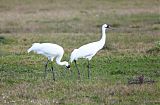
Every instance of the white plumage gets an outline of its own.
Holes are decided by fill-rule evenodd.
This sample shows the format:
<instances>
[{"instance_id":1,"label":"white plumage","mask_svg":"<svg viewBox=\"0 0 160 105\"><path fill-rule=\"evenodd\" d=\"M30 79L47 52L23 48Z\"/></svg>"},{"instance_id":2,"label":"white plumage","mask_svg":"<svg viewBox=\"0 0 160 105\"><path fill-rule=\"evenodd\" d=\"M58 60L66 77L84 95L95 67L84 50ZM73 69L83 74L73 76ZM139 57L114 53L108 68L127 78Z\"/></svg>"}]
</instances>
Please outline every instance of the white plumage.
<instances>
[{"instance_id":1,"label":"white plumage","mask_svg":"<svg viewBox=\"0 0 160 105\"><path fill-rule=\"evenodd\" d=\"M88 60L88 79L90 75L90 66L89 62L96 53L101 49L102 49L105 44L106 36L105 32L106 30L106 29L110 28L110 26L106 24L105 24L103 25L102 26L102 36L100 40L96 42L94 42L84 45L77 49L74 49L72 53L71 54L70 58L70 62L73 62L74 60L75 64L75 65L78 71L79 79L80 77L80 73L78 68L76 62L79 58L84 58Z\"/></svg>"},{"instance_id":2,"label":"white plumage","mask_svg":"<svg viewBox=\"0 0 160 105\"><path fill-rule=\"evenodd\" d=\"M94 55L103 47L102 43L96 42L92 42L94 43L90 43L86 45L81 46L79 49L74 49L72 53L71 54L70 61L73 62L74 60L78 60L78 58L85 58L89 60L91 60Z\"/></svg>"},{"instance_id":3,"label":"white plumage","mask_svg":"<svg viewBox=\"0 0 160 105\"><path fill-rule=\"evenodd\" d=\"M63 58L64 51L62 47L56 44L48 43L33 43L31 48L28 49L28 53L32 51L38 54L44 55L44 56L48 58L48 60L45 66L45 73L46 75L47 64L48 66L48 61L52 61L51 62L55 59L54 58L56 59L56 63L59 65L64 65L68 68L70 68L70 66L68 62L66 61L61 62L62 56ZM53 65L52 67L52 72L53 70ZM54 76L54 72L53 71L53 76ZM54 77L52 78L55 79Z\"/></svg>"}]
</instances>

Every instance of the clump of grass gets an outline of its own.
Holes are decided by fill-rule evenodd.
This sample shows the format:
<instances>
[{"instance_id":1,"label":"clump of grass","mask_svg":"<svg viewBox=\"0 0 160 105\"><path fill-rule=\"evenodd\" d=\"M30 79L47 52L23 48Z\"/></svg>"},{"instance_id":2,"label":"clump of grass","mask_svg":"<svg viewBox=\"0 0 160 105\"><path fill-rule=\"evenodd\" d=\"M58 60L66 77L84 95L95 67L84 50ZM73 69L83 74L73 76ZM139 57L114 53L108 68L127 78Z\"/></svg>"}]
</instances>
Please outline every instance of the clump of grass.
<instances>
[{"instance_id":1,"label":"clump of grass","mask_svg":"<svg viewBox=\"0 0 160 105\"><path fill-rule=\"evenodd\" d=\"M6 37L4 36L0 36L0 44L10 44L14 42L16 41L12 38Z\"/></svg>"},{"instance_id":2,"label":"clump of grass","mask_svg":"<svg viewBox=\"0 0 160 105\"><path fill-rule=\"evenodd\" d=\"M3 43L5 39L5 37L4 36L0 36L0 42Z\"/></svg>"},{"instance_id":3,"label":"clump of grass","mask_svg":"<svg viewBox=\"0 0 160 105\"><path fill-rule=\"evenodd\" d=\"M152 54L156 54L160 53L160 41L159 41L155 42L155 43L154 47L153 47L145 52L148 52L146 53Z\"/></svg>"},{"instance_id":4,"label":"clump of grass","mask_svg":"<svg viewBox=\"0 0 160 105\"><path fill-rule=\"evenodd\" d=\"M152 30L159 30L160 28L160 26L157 24L155 24L152 26Z\"/></svg>"},{"instance_id":5,"label":"clump of grass","mask_svg":"<svg viewBox=\"0 0 160 105\"><path fill-rule=\"evenodd\" d=\"M133 28L140 28L140 25L136 24L134 24L129 27Z\"/></svg>"}]
</instances>

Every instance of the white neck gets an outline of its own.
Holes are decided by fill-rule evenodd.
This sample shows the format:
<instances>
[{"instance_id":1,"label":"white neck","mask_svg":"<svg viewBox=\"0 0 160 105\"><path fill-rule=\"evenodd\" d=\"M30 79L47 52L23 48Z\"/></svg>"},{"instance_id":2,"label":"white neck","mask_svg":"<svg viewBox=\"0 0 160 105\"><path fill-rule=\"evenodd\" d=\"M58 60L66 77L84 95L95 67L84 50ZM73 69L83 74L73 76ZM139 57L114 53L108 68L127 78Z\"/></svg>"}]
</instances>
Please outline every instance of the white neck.
<instances>
[{"instance_id":1,"label":"white neck","mask_svg":"<svg viewBox=\"0 0 160 105\"><path fill-rule=\"evenodd\" d=\"M62 56L58 56L56 59L56 63L59 65L63 65L67 66L66 61L61 62Z\"/></svg>"},{"instance_id":2,"label":"white neck","mask_svg":"<svg viewBox=\"0 0 160 105\"><path fill-rule=\"evenodd\" d=\"M102 36L99 42L100 42L101 46L103 47L105 43L106 39L106 32L105 34L106 29L102 27Z\"/></svg>"}]
</instances>

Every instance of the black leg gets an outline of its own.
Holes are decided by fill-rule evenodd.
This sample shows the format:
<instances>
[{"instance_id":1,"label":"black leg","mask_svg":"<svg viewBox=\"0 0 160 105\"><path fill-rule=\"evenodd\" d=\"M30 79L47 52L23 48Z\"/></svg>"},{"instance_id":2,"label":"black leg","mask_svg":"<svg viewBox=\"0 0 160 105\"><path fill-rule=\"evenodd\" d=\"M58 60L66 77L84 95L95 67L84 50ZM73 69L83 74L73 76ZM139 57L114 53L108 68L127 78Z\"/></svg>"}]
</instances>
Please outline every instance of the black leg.
<instances>
[{"instance_id":1,"label":"black leg","mask_svg":"<svg viewBox=\"0 0 160 105\"><path fill-rule=\"evenodd\" d=\"M90 80L90 71L91 73L90 68L90 63L88 59L88 77Z\"/></svg>"},{"instance_id":2,"label":"black leg","mask_svg":"<svg viewBox=\"0 0 160 105\"><path fill-rule=\"evenodd\" d=\"M77 65L76 60L74 60L76 68L78 72L78 79L80 79L80 72Z\"/></svg>"},{"instance_id":3,"label":"black leg","mask_svg":"<svg viewBox=\"0 0 160 105\"><path fill-rule=\"evenodd\" d=\"M53 79L55 82L55 75L53 65L51 61L51 68L53 75Z\"/></svg>"},{"instance_id":4,"label":"black leg","mask_svg":"<svg viewBox=\"0 0 160 105\"><path fill-rule=\"evenodd\" d=\"M46 78L47 74L47 69L49 60L48 60L45 65L45 67L44 78Z\"/></svg>"}]
</instances>

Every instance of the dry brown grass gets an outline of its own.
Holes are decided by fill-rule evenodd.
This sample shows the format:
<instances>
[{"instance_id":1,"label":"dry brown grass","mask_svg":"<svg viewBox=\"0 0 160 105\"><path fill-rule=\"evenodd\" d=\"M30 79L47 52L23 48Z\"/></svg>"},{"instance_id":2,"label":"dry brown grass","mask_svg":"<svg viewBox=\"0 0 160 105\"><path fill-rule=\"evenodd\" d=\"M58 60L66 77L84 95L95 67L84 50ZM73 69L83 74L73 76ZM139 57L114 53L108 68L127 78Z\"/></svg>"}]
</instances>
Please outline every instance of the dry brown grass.
<instances>
[{"instance_id":1,"label":"dry brown grass","mask_svg":"<svg viewBox=\"0 0 160 105\"><path fill-rule=\"evenodd\" d=\"M3 92L2 91L1 98L1 102L5 104L12 104L16 103L23 104L27 103L28 104L37 104L35 105L42 104L49 104L47 105L56 104L66 104L64 103L71 104L75 103L78 104L96 104L97 102L103 104L116 104L130 100L131 97L134 98L134 96L139 95L142 97L136 100L132 99L137 103L146 104L150 102L155 102L159 100L158 96L157 98L158 93L156 93L159 89L156 84L152 84L132 85L127 85L119 83L114 84L102 83L104 84L100 83L103 81L99 81L95 84L91 84L93 83L86 84L79 82L75 83L69 82L71 84L65 84L66 87L63 86L63 81L59 82L43 81L44 82L40 82L37 84L32 84L24 82L25 83L18 84L14 86L9 88ZM152 99L148 100L148 95L153 95L154 92L155 97ZM57 96L52 96L51 94L57 92ZM142 94L147 91L147 95ZM145 102L145 98L147 99Z\"/></svg>"},{"instance_id":2,"label":"dry brown grass","mask_svg":"<svg viewBox=\"0 0 160 105\"><path fill-rule=\"evenodd\" d=\"M158 14L159 12L159 7L158 2L157 0L153 0L152 2L141 0L143 1L125 1L127 0L112 2L114 1L105 1L101 0L99 1L93 0L95 1L89 0L84 2L77 0L71 0L66 2L62 0L58 1L57 0L49 1L51 0L41 1L30 1L26 2L24 1L14 0L11 2L7 0L7 1L2 0L1 2L0 15L1 15L0 20L1 24L0 29L1 33L14 33L25 32L29 33L36 32L70 32L98 32L97 27L95 26L108 22L106 23L115 24L119 24L123 26L124 22L128 23L126 25L130 24L130 19L129 21L127 17L131 15L149 14L150 15ZM126 22L125 20L123 21L119 19L123 19L123 17L126 17ZM76 4L81 4L79 5Z\"/></svg>"}]
</instances>

